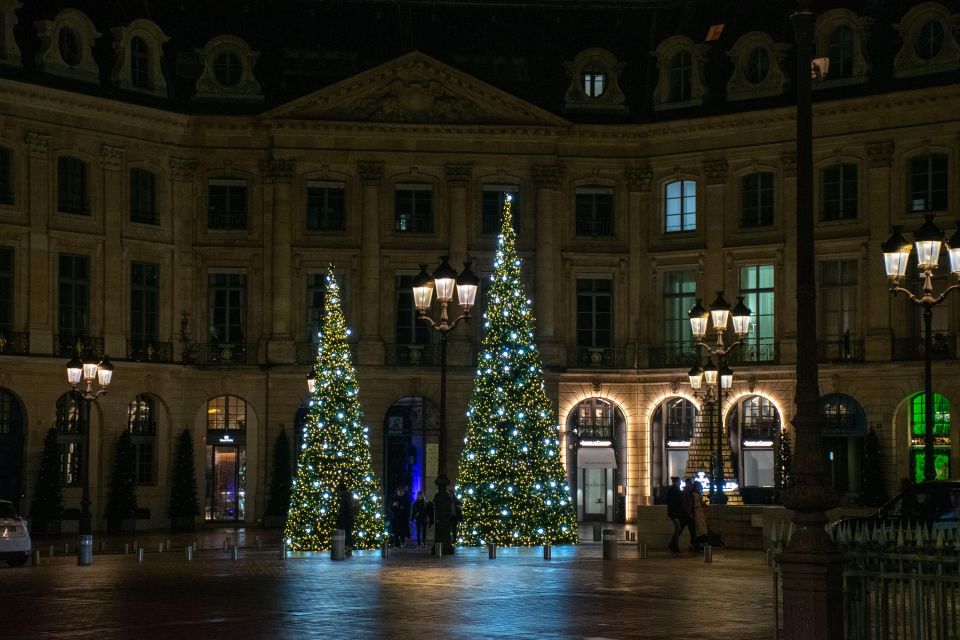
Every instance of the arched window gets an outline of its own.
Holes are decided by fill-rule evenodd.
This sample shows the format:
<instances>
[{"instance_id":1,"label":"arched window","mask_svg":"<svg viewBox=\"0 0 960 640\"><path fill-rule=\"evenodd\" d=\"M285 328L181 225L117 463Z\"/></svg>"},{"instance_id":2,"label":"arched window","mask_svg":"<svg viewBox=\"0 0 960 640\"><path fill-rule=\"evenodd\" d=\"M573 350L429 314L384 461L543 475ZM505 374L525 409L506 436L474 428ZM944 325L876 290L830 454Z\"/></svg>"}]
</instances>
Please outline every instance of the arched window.
<instances>
[{"instance_id":1,"label":"arched window","mask_svg":"<svg viewBox=\"0 0 960 640\"><path fill-rule=\"evenodd\" d=\"M61 477L62 485L71 486L80 485L82 478L83 453L82 448L84 434L89 427L89 418L87 405L81 394L76 391L70 391L59 398L57 402L55 424L59 453Z\"/></svg>"},{"instance_id":2,"label":"arched window","mask_svg":"<svg viewBox=\"0 0 960 640\"><path fill-rule=\"evenodd\" d=\"M208 402L207 419L207 429L218 429L241 430L246 428L247 410L247 404L243 399L236 396L226 395L214 398Z\"/></svg>"},{"instance_id":3,"label":"arched window","mask_svg":"<svg viewBox=\"0 0 960 640\"><path fill-rule=\"evenodd\" d=\"M15 395L4 389L0 389L0 497L10 499L18 507L19 498L22 492L24 439L24 413L21 403Z\"/></svg>"},{"instance_id":4,"label":"arched window","mask_svg":"<svg viewBox=\"0 0 960 640\"><path fill-rule=\"evenodd\" d=\"M774 484L774 449L780 436L781 420L778 410L772 401L765 397L754 395L740 398L729 412L726 421L735 466L739 469L741 492L746 502L753 502L761 499L756 490L750 488L772 488Z\"/></svg>"},{"instance_id":5,"label":"arched window","mask_svg":"<svg viewBox=\"0 0 960 640\"><path fill-rule=\"evenodd\" d=\"M675 54L671 60L669 67L669 92L670 102L682 102L690 100L692 96L692 81L693 67L691 54L687 51L682 51Z\"/></svg>"},{"instance_id":6,"label":"arched window","mask_svg":"<svg viewBox=\"0 0 960 640\"><path fill-rule=\"evenodd\" d=\"M583 81L583 87L585 95L592 98L600 97L604 93L605 89L606 77L603 71L593 66L587 66L584 70L582 75Z\"/></svg>"},{"instance_id":7,"label":"arched window","mask_svg":"<svg viewBox=\"0 0 960 640\"><path fill-rule=\"evenodd\" d=\"M11 435L18 436L23 434L24 418L22 408L20 403L16 397L5 389L0 389L0 436Z\"/></svg>"},{"instance_id":8,"label":"arched window","mask_svg":"<svg viewBox=\"0 0 960 640\"><path fill-rule=\"evenodd\" d=\"M664 400L657 406L651 415L650 431L653 450L651 472L652 481L655 486L664 487L670 486L670 477L687 477L686 472L690 445L700 413L693 401L680 397L672 397ZM659 500L664 496L654 496Z\"/></svg>"},{"instance_id":9,"label":"arched window","mask_svg":"<svg viewBox=\"0 0 960 640\"><path fill-rule=\"evenodd\" d=\"M156 400L145 393L137 396L128 406L128 423L127 428L131 435L131 440L135 455L135 477L138 485L150 485L155 483L155 461L157 426Z\"/></svg>"},{"instance_id":10,"label":"arched window","mask_svg":"<svg viewBox=\"0 0 960 640\"><path fill-rule=\"evenodd\" d=\"M858 499L862 490L864 439L867 431L864 411L858 402L850 396L843 394L829 394L821 398L821 408L823 419L822 441L825 468L832 487L842 495L846 495L851 502Z\"/></svg>"},{"instance_id":11,"label":"arched window","mask_svg":"<svg viewBox=\"0 0 960 640\"><path fill-rule=\"evenodd\" d=\"M853 29L846 25L840 25L831 32L828 42L827 50L829 59L829 78L834 79L850 78L853 74L854 50L855 43Z\"/></svg>"},{"instance_id":12,"label":"arched window","mask_svg":"<svg viewBox=\"0 0 960 640\"><path fill-rule=\"evenodd\" d=\"M747 60L746 74L748 81L752 84L761 84L767 77L770 70L770 55L768 49L762 46L758 46L751 50Z\"/></svg>"},{"instance_id":13,"label":"arched window","mask_svg":"<svg viewBox=\"0 0 960 640\"><path fill-rule=\"evenodd\" d=\"M691 180L676 180L666 184L664 188L664 229L667 233L691 231L696 230L696 182Z\"/></svg>"},{"instance_id":14,"label":"arched window","mask_svg":"<svg viewBox=\"0 0 960 640\"><path fill-rule=\"evenodd\" d=\"M934 440L934 465L937 479L950 479L950 452L951 406L949 400L940 393L934 393L934 419L932 428ZM924 478L925 449L924 445L927 423L925 394L921 392L912 397L910 403L909 423L911 439L911 456L912 476L916 482L922 482Z\"/></svg>"},{"instance_id":15,"label":"arched window","mask_svg":"<svg viewBox=\"0 0 960 640\"><path fill-rule=\"evenodd\" d=\"M581 439L613 439L613 404L608 401L598 398L591 398L580 403L576 410L576 427Z\"/></svg>"},{"instance_id":16,"label":"arched window","mask_svg":"<svg viewBox=\"0 0 960 640\"><path fill-rule=\"evenodd\" d=\"M945 40L945 31L942 23L935 18L924 23L918 31L915 43L915 49L917 54L921 59L929 61L935 58L942 51Z\"/></svg>"},{"instance_id":17,"label":"arched window","mask_svg":"<svg viewBox=\"0 0 960 640\"><path fill-rule=\"evenodd\" d=\"M623 413L616 404L606 399L594 397L583 400L569 411L566 421L566 430L568 451L567 462L567 477L577 505L578 520L585 521L624 522L626 489L625 456L626 422Z\"/></svg>"},{"instance_id":18,"label":"arched window","mask_svg":"<svg viewBox=\"0 0 960 640\"><path fill-rule=\"evenodd\" d=\"M143 39L135 35L131 40L130 45L130 61L131 81L134 87L146 89L152 88L150 80L150 52L149 47Z\"/></svg>"}]
</instances>

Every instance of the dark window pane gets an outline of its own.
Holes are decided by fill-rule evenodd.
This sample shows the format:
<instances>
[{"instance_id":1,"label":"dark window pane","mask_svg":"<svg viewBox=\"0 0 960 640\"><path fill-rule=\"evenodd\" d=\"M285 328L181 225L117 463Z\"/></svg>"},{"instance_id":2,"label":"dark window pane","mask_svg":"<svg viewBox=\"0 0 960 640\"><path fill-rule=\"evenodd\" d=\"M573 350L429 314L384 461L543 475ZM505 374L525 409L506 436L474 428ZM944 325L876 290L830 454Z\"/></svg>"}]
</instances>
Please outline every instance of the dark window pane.
<instances>
[{"instance_id":1,"label":"dark window pane","mask_svg":"<svg viewBox=\"0 0 960 640\"><path fill-rule=\"evenodd\" d=\"M208 186L208 228L220 230L243 230L247 228L247 212L248 202L246 181L240 180L219 179L221 180L211 180Z\"/></svg>"},{"instance_id":2,"label":"dark window pane","mask_svg":"<svg viewBox=\"0 0 960 640\"><path fill-rule=\"evenodd\" d=\"M157 213L155 174L147 170L133 167L130 171L130 221L147 224L159 224Z\"/></svg>"},{"instance_id":3,"label":"dark window pane","mask_svg":"<svg viewBox=\"0 0 960 640\"><path fill-rule=\"evenodd\" d=\"M14 204L13 179L12 154L10 150L0 146L0 204Z\"/></svg>"},{"instance_id":4,"label":"dark window pane","mask_svg":"<svg viewBox=\"0 0 960 640\"><path fill-rule=\"evenodd\" d=\"M75 158L61 155L58 159L58 210L61 212L84 215L90 215L88 199L86 162Z\"/></svg>"}]
</instances>

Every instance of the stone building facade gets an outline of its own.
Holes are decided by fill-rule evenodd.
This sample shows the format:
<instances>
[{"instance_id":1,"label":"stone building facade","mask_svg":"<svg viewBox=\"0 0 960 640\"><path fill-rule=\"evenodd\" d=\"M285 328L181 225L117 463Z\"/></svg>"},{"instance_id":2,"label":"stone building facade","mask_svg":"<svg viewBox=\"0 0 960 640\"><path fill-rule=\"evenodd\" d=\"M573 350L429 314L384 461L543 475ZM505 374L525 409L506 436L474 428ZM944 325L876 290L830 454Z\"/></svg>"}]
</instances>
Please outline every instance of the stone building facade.
<instances>
[{"instance_id":1,"label":"stone building facade","mask_svg":"<svg viewBox=\"0 0 960 640\"><path fill-rule=\"evenodd\" d=\"M540 105L465 70L453 53L402 52L290 97L259 69L268 52L231 33L196 42L189 92L166 41L178 24L91 16L77 9L22 9L16 1L0 0L0 268L1 487L28 508L47 429L59 430L67 508L79 504L77 410L68 397L64 365L77 349L111 356L115 381L89 415L91 491L99 525L116 437L126 428L136 435L142 527L165 526L174 443L185 428L193 438L204 519L254 522L263 517L274 441L281 430L296 436L318 312L317 277L331 265L342 280L376 469L429 489L435 472L440 377L430 335L417 329L407 289L420 264L471 260L478 275L491 274L499 193L515 192L518 236L551 397L555 399L569 473L582 519L632 520L674 473L687 474L685 450L702 404L686 381L692 352L685 310L698 298L745 295L759 321L733 366L736 376L723 408L734 473L747 501L769 499L774 446L791 421L795 349L795 121L790 96L789 34L727 29L720 42L703 42L697 24L650 43L647 77L619 61L626 54L596 39L551 62L559 73L537 90L556 93ZM928 2L902 7L882 26L855 6L822 12L818 21L818 55L830 58L835 73L819 83L814 114L821 383L830 440L826 446L832 480L852 503L862 490L863 439L871 429L879 438L885 489L914 473L914 434L924 377L917 310L888 294L880 247L895 223L912 232L927 209L950 234L960 196L960 93L954 80L960 62L954 5ZM954 298L936 309L935 389L938 394L938 442L955 478L960 460L960 432L949 403L960 401L956 340L959 302ZM451 461L459 454L480 331L476 322L451 334L448 400ZM601 11L646 21L647 13L610 5ZM717 92L717 51L723 49L727 74ZM637 76L649 82L635 105Z\"/></svg>"}]
</instances>

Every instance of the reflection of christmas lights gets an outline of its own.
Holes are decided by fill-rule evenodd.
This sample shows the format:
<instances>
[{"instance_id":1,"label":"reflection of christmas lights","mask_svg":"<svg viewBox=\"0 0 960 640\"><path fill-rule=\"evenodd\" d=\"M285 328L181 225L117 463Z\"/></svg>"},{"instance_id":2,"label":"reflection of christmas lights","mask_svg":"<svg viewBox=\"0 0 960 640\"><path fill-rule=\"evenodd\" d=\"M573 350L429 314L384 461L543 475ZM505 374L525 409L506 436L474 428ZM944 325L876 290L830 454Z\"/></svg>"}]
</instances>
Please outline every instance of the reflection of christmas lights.
<instances>
[{"instance_id":1,"label":"reflection of christmas lights","mask_svg":"<svg viewBox=\"0 0 960 640\"><path fill-rule=\"evenodd\" d=\"M705 472L701 471L692 479L696 482L700 483L704 493L708 493L710 488L710 481ZM729 480L723 484L723 492L728 493L736 491L738 489L738 485L735 481Z\"/></svg>"}]
</instances>

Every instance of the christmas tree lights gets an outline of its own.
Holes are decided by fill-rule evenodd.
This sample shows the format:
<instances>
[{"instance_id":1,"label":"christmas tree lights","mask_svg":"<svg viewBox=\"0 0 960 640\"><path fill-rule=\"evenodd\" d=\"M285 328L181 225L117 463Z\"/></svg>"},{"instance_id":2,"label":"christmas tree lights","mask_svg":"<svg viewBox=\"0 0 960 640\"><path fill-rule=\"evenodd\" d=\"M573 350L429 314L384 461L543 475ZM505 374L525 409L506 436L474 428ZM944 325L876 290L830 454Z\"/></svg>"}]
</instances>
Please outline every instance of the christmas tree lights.
<instances>
[{"instance_id":1,"label":"christmas tree lights","mask_svg":"<svg viewBox=\"0 0 960 640\"><path fill-rule=\"evenodd\" d=\"M511 201L506 198L492 284L483 321L483 341L475 376L473 397L467 412L468 425L455 491L462 502L463 518L458 542L476 546L492 542L502 546L529 546L550 543L576 543L578 538L575 512L561 459L561 447L558 423L544 386L541 359L534 340L534 318L521 279L521 262L517 255L511 217Z\"/></svg>"},{"instance_id":2,"label":"christmas tree lights","mask_svg":"<svg viewBox=\"0 0 960 640\"><path fill-rule=\"evenodd\" d=\"M341 483L353 493L356 503L353 531L353 548L372 549L381 546L386 535L381 496L377 492L378 484L373 474L368 429L363 424L356 377L347 340L349 334L341 307L339 289L331 267L326 277L325 312L314 368L315 385L310 402L290 500L290 506L284 533L287 544L293 550L328 550L340 509L340 493L337 488Z\"/></svg>"}]
</instances>

